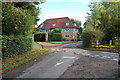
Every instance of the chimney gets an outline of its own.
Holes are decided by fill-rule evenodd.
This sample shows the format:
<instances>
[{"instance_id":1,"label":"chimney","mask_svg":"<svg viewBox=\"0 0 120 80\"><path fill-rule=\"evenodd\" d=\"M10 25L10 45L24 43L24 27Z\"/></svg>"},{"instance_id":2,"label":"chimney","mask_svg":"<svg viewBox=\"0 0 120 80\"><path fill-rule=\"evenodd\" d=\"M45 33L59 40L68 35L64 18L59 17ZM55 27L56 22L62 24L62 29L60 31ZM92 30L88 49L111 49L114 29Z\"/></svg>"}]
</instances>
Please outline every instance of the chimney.
<instances>
[{"instance_id":1,"label":"chimney","mask_svg":"<svg viewBox=\"0 0 120 80\"><path fill-rule=\"evenodd\" d=\"M74 18L71 18L71 21L74 21Z\"/></svg>"}]
</instances>

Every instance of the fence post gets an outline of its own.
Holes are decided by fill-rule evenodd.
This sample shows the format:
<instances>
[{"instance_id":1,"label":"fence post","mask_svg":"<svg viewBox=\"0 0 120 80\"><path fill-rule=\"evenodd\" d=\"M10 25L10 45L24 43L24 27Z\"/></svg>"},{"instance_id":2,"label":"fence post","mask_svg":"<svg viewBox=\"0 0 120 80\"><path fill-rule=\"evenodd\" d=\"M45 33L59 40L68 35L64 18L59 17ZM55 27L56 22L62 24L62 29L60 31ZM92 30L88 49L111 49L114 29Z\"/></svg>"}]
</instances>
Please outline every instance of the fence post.
<instances>
[{"instance_id":1,"label":"fence post","mask_svg":"<svg viewBox=\"0 0 120 80\"><path fill-rule=\"evenodd\" d=\"M99 43L97 39L97 41L97 49L99 47L98 45Z\"/></svg>"},{"instance_id":2,"label":"fence post","mask_svg":"<svg viewBox=\"0 0 120 80\"><path fill-rule=\"evenodd\" d=\"M110 49L112 44L112 40L110 40L110 42L109 49Z\"/></svg>"}]
</instances>

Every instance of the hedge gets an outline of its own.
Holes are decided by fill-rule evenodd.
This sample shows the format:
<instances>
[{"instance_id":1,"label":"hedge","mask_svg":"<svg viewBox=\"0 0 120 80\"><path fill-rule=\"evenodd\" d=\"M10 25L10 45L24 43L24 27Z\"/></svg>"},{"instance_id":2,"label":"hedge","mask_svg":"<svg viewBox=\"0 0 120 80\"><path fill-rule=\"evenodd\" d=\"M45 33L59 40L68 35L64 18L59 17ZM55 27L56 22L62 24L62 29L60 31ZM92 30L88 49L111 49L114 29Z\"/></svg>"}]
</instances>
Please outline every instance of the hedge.
<instances>
[{"instance_id":1,"label":"hedge","mask_svg":"<svg viewBox=\"0 0 120 80\"><path fill-rule=\"evenodd\" d=\"M85 32L83 33L82 34L82 40L83 42L82 46L85 47L90 47L91 43L90 41L91 39L91 35L89 33Z\"/></svg>"},{"instance_id":2,"label":"hedge","mask_svg":"<svg viewBox=\"0 0 120 80\"><path fill-rule=\"evenodd\" d=\"M3 57L12 57L19 54L29 51L32 49L32 38L27 38L23 37L15 38L12 37L6 38L3 37L2 44L2 53Z\"/></svg>"},{"instance_id":3,"label":"hedge","mask_svg":"<svg viewBox=\"0 0 120 80\"><path fill-rule=\"evenodd\" d=\"M34 41L45 41L45 33L38 33L40 34L35 34L34 37Z\"/></svg>"},{"instance_id":4,"label":"hedge","mask_svg":"<svg viewBox=\"0 0 120 80\"><path fill-rule=\"evenodd\" d=\"M48 36L49 41L62 41L62 34L60 33L49 33Z\"/></svg>"}]
</instances>

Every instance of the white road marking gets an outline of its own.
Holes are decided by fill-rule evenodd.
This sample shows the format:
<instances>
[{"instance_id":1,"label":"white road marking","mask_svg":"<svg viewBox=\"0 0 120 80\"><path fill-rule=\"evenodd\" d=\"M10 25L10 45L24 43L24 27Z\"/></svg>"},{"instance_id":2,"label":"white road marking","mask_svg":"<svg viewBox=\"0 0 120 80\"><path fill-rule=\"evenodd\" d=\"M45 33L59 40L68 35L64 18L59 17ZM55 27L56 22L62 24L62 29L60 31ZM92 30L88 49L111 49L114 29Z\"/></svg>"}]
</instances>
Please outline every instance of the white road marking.
<instances>
[{"instance_id":1,"label":"white road marking","mask_svg":"<svg viewBox=\"0 0 120 80\"><path fill-rule=\"evenodd\" d=\"M104 58L109 58L111 57L105 56L101 57Z\"/></svg>"},{"instance_id":2,"label":"white road marking","mask_svg":"<svg viewBox=\"0 0 120 80\"><path fill-rule=\"evenodd\" d=\"M72 59L76 57L65 56L61 58L72 58Z\"/></svg>"},{"instance_id":3,"label":"white road marking","mask_svg":"<svg viewBox=\"0 0 120 80\"><path fill-rule=\"evenodd\" d=\"M110 60L118 61L118 59L112 59Z\"/></svg>"},{"instance_id":4,"label":"white road marking","mask_svg":"<svg viewBox=\"0 0 120 80\"><path fill-rule=\"evenodd\" d=\"M56 66L57 66L64 63L65 62L60 62L55 65Z\"/></svg>"},{"instance_id":5,"label":"white road marking","mask_svg":"<svg viewBox=\"0 0 120 80\"><path fill-rule=\"evenodd\" d=\"M98 56L100 55L96 55L94 56Z\"/></svg>"},{"instance_id":6,"label":"white road marking","mask_svg":"<svg viewBox=\"0 0 120 80\"><path fill-rule=\"evenodd\" d=\"M79 54L84 55L89 55L91 54L81 53Z\"/></svg>"}]
</instances>

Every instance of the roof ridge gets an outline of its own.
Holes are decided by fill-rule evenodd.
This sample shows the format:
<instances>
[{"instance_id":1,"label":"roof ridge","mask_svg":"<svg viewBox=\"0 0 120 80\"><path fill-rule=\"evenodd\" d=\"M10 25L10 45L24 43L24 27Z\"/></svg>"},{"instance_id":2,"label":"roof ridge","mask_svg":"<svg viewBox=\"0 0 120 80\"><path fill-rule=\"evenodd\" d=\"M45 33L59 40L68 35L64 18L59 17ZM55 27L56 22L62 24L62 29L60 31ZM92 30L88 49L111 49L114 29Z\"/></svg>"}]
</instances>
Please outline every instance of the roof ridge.
<instances>
[{"instance_id":1,"label":"roof ridge","mask_svg":"<svg viewBox=\"0 0 120 80\"><path fill-rule=\"evenodd\" d=\"M68 18L69 20L69 17L61 17L59 18L53 18L47 19L45 20L57 19L61 19Z\"/></svg>"}]
</instances>

